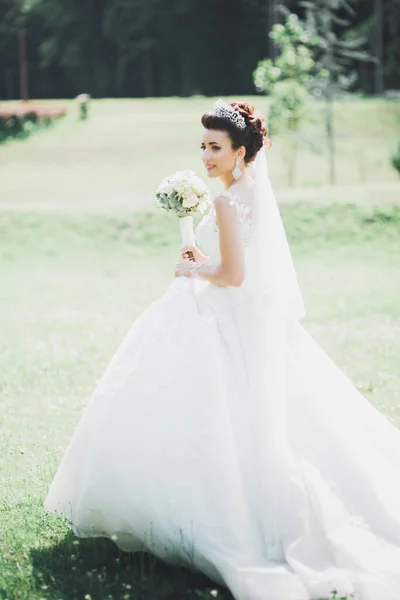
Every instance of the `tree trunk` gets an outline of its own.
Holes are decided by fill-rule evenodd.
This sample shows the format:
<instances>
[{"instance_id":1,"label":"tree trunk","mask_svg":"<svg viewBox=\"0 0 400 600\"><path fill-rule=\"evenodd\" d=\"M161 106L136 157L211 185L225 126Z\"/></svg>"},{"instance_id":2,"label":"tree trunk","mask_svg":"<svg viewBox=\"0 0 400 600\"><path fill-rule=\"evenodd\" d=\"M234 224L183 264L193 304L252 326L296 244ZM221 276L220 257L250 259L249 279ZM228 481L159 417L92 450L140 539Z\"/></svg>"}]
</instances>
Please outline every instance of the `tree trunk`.
<instances>
[{"instance_id":1,"label":"tree trunk","mask_svg":"<svg viewBox=\"0 0 400 600\"><path fill-rule=\"evenodd\" d=\"M286 150L285 155L287 167L287 171L288 183L289 187L293 187L295 184L296 173L297 151L297 147L295 137L295 131L289 130L287 134L285 142Z\"/></svg>"},{"instance_id":2,"label":"tree trunk","mask_svg":"<svg viewBox=\"0 0 400 600\"><path fill-rule=\"evenodd\" d=\"M14 99L18 94L19 93L15 93L14 78L14 73L12 69L7 69L5 72L5 77L4 81L5 89L5 99L8 100Z\"/></svg>"},{"instance_id":3,"label":"tree trunk","mask_svg":"<svg viewBox=\"0 0 400 600\"><path fill-rule=\"evenodd\" d=\"M190 59L189 55L184 51L181 55L181 96L186 97L190 96L191 92L191 78Z\"/></svg>"},{"instance_id":4,"label":"tree trunk","mask_svg":"<svg viewBox=\"0 0 400 600\"><path fill-rule=\"evenodd\" d=\"M27 46L26 41L26 31L25 27L21 27L18 31L19 48L20 82L20 96L21 100L26 101L29 99L28 76Z\"/></svg>"},{"instance_id":5,"label":"tree trunk","mask_svg":"<svg viewBox=\"0 0 400 600\"><path fill-rule=\"evenodd\" d=\"M331 185L335 185L336 181L335 149L334 132L334 118L333 111L334 101L333 94L328 90L326 106L326 123L327 143L328 149L329 171L329 181Z\"/></svg>"},{"instance_id":6,"label":"tree trunk","mask_svg":"<svg viewBox=\"0 0 400 600\"><path fill-rule=\"evenodd\" d=\"M328 41L327 54L327 61L328 79L326 91L326 126L327 142L329 166L329 181L332 186L336 183L335 147L334 132L334 112L333 114L335 92L333 76L334 62L334 54L333 43L331 34L332 30L332 22L329 15L326 22L326 40Z\"/></svg>"},{"instance_id":7,"label":"tree trunk","mask_svg":"<svg viewBox=\"0 0 400 600\"><path fill-rule=\"evenodd\" d=\"M153 68L153 64L151 48L149 46L143 53L142 61L143 87L144 97L154 97L154 87Z\"/></svg>"},{"instance_id":8,"label":"tree trunk","mask_svg":"<svg viewBox=\"0 0 400 600\"><path fill-rule=\"evenodd\" d=\"M269 0L268 5L268 16L269 32L271 32L274 25L281 22L281 14L278 10L278 7L284 4L284 1L276 0ZM270 37L268 39L268 57L272 60L276 59L279 54L279 49Z\"/></svg>"},{"instance_id":9,"label":"tree trunk","mask_svg":"<svg viewBox=\"0 0 400 600\"><path fill-rule=\"evenodd\" d=\"M377 60L375 67L375 95L382 95L384 91L383 72L383 5L382 0L375 0L375 53Z\"/></svg>"},{"instance_id":10,"label":"tree trunk","mask_svg":"<svg viewBox=\"0 0 400 600\"><path fill-rule=\"evenodd\" d=\"M121 51L117 58L116 64L114 84L114 90L117 96L119 96L123 94L126 73L126 69L128 61L126 55L121 54Z\"/></svg>"}]
</instances>

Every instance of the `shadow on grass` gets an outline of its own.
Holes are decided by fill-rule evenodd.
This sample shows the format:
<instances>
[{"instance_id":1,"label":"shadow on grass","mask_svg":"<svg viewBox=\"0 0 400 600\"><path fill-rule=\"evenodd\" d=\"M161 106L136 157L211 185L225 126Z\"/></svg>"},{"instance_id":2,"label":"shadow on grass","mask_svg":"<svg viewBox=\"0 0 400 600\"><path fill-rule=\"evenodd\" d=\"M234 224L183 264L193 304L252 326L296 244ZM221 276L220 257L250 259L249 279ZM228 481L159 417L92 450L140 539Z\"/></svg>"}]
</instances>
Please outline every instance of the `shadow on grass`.
<instances>
[{"instance_id":1,"label":"shadow on grass","mask_svg":"<svg viewBox=\"0 0 400 600\"><path fill-rule=\"evenodd\" d=\"M71 533L66 536L62 542L50 547L31 550L31 561L33 568L33 579L36 590L44 600L196 600L202 599L233 600L227 589L218 587L205 576L185 568L171 567L161 562L148 553L124 553L109 539L78 539Z\"/></svg>"}]
</instances>

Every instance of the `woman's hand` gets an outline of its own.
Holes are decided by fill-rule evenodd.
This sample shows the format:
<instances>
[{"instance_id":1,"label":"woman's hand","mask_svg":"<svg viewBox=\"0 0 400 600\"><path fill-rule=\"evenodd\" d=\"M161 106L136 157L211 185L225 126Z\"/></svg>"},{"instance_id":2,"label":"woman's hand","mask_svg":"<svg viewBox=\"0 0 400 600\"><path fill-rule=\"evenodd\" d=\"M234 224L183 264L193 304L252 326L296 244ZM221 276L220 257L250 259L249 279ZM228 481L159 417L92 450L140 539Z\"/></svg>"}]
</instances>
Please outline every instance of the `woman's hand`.
<instances>
[{"instance_id":1,"label":"woman's hand","mask_svg":"<svg viewBox=\"0 0 400 600\"><path fill-rule=\"evenodd\" d=\"M188 245L187 246L183 246L181 249L181 255L183 260L190 258L189 257L187 253L191 251L193 255L193 259L189 259L192 262L205 263L205 264L209 263L209 257L201 253L201 252L196 246L192 246Z\"/></svg>"},{"instance_id":2,"label":"woman's hand","mask_svg":"<svg viewBox=\"0 0 400 600\"><path fill-rule=\"evenodd\" d=\"M193 265L193 261L188 260L187 258L176 263L175 272L175 277L179 277L182 276L190 278L192 277L191 270L191 269Z\"/></svg>"}]
</instances>

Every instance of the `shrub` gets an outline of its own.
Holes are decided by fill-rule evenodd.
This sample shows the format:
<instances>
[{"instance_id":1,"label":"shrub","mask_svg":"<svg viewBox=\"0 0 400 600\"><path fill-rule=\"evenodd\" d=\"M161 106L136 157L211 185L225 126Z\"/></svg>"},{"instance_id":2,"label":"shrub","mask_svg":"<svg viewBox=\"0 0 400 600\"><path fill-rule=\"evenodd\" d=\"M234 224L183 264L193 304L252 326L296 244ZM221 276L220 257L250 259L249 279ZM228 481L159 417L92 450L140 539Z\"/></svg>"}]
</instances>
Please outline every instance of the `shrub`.
<instances>
[{"instance_id":1,"label":"shrub","mask_svg":"<svg viewBox=\"0 0 400 600\"><path fill-rule=\"evenodd\" d=\"M398 142L397 148L393 153L391 159L392 166L396 169L399 175L400 175L400 138Z\"/></svg>"},{"instance_id":2,"label":"shrub","mask_svg":"<svg viewBox=\"0 0 400 600\"><path fill-rule=\"evenodd\" d=\"M27 137L35 130L40 127L47 126L66 114L66 110L63 108L34 105L28 102L21 102L19 105L0 108L0 142L4 141L9 138L23 138Z\"/></svg>"}]
</instances>

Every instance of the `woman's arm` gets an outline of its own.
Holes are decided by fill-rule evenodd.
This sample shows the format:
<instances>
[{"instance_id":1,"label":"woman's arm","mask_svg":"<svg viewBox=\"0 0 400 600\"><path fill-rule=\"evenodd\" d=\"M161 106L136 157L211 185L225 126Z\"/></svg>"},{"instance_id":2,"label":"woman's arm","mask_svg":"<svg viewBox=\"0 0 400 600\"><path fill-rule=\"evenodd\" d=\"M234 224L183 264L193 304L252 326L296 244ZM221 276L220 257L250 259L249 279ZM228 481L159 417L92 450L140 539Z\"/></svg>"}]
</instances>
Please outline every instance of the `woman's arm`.
<instances>
[{"instance_id":1,"label":"woman's arm","mask_svg":"<svg viewBox=\"0 0 400 600\"><path fill-rule=\"evenodd\" d=\"M214 201L216 212L216 216L219 233L219 241L221 261L218 265L207 264L195 265L187 261L180 262L179 274L191 277L194 268L200 278L209 281L215 285L224 287L231 286L240 286L244 280L245 274L245 264L243 243L241 237L237 211L236 207L229 205L229 200L224 196L219 196ZM183 263L190 263L186 265Z\"/></svg>"}]
</instances>

